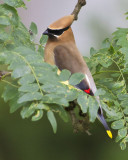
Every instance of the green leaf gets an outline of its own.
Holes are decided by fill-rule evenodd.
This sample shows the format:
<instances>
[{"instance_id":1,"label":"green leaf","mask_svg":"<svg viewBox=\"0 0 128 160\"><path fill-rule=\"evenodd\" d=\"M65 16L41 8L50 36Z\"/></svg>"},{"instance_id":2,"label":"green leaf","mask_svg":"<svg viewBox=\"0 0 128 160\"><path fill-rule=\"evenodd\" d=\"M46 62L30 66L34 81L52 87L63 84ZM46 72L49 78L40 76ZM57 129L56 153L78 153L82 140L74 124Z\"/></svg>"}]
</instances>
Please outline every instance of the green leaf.
<instances>
[{"instance_id":1,"label":"green leaf","mask_svg":"<svg viewBox=\"0 0 128 160\"><path fill-rule=\"evenodd\" d=\"M11 38L9 34L2 30L0 32L0 40L7 41L11 40Z\"/></svg>"},{"instance_id":2,"label":"green leaf","mask_svg":"<svg viewBox=\"0 0 128 160\"><path fill-rule=\"evenodd\" d=\"M123 141L128 142L128 134L123 140Z\"/></svg>"},{"instance_id":3,"label":"green leaf","mask_svg":"<svg viewBox=\"0 0 128 160\"><path fill-rule=\"evenodd\" d=\"M120 39L120 37L122 37L126 35L128 31L128 28L118 28L118 30L113 33L114 37L113 39L115 39L113 40L117 39L115 40Z\"/></svg>"},{"instance_id":4,"label":"green leaf","mask_svg":"<svg viewBox=\"0 0 128 160\"><path fill-rule=\"evenodd\" d=\"M32 93L27 93L20 97L18 101L18 103L21 103L30 101L41 100L42 96L41 93L37 92L30 92Z\"/></svg>"},{"instance_id":5,"label":"green leaf","mask_svg":"<svg viewBox=\"0 0 128 160\"><path fill-rule=\"evenodd\" d=\"M61 83L55 84L49 83L47 83L42 86L41 87L42 90L48 93L65 93L66 91L66 87L65 89Z\"/></svg>"},{"instance_id":6,"label":"green leaf","mask_svg":"<svg viewBox=\"0 0 128 160\"><path fill-rule=\"evenodd\" d=\"M27 74L31 73L31 69L27 66L19 66L19 67L15 69L12 73L12 77L15 78L19 78L25 75L26 74Z\"/></svg>"},{"instance_id":7,"label":"green leaf","mask_svg":"<svg viewBox=\"0 0 128 160\"><path fill-rule=\"evenodd\" d=\"M70 76L71 76L71 72L65 69L63 70L62 70L60 74L60 78L62 81L66 81L69 80Z\"/></svg>"},{"instance_id":8,"label":"green leaf","mask_svg":"<svg viewBox=\"0 0 128 160\"><path fill-rule=\"evenodd\" d=\"M125 35L121 37L120 37L117 42L117 45L124 47L127 47L128 45L128 43L126 35Z\"/></svg>"},{"instance_id":9,"label":"green leaf","mask_svg":"<svg viewBox=\"0 0 128 160\"><path fill-rule=\"evenodd\" d=\"M5 23L9 23L10 25L10 23L14 26L18 26L19 22L19 17L16 9L6 4L1 4L0 7L0 16L2 16L6 17L6 20L9 21ZM11 0L7 0L9 1Z\"/></svg>"},{"instance_id":10,"label":"green leaf","mask_svg":"<svg viewBox=\"0 0 128 160\"><path fill-rule=\"evenodd\" d=\"M100 52L94 55L92 61L92 65L94 65L93 61L96 61L96 64L101 64L103 67L108 68L110 65L111 67L112 62L113 63L111 59L105 54L107 53L99 53L102 52L102 49ZM100 54L100 55L99 56L99 54Z\"/></svg>"},{"instance_id":11,"label":"green leaf","mask_svg":"<svg viewBox=\"0 0 128 160\"><path fill-rule=\"evenodd\" d=\"M45 45L48 39L48 36L46 35L42 35L40 39L40 44Z\"/></svg>"},{"instance_id":12,"label":"green leaf","mask_svg":"<svg viewBox=\"0 0 128 160\"><path fill-rule=\"evenodd\" d=\"M123 108L128 107L128 100L122 100L124 101L120 101L122 102L120 103L122 107L125 107Z\"/></svg>"},{"instance_id":13,"label":"green leaf","mask_svg":"<svg viewBox=\"0 0 128 160\"><path fill-rule=\"evenodd\" d=\"M126 122L128 122L128 117L125 117Z\"/></svg>"},{"instance_id":14,"label":"green leaf","mask_svg":"<svg viewBox=\"0 0 128 160\"><path fill-rule=\"evenodd\" d=\"M125 122L122 118L121 120L116 121L112 123L111 127L114 129L122 129L124 126Z\"/></svg>"},{"instance_id":15,"label":"green leaf","mask_svg":"<svg viewBox=\"0 0 128 160\"><path fill-rule=\"evenodd\" d=\"M91 56L97 53L97 52L92 46L90 49L90 54Z\"/></svg>"},{"instance_id":16,"label":"green leaf","mask_svg":"<svg viewBox=\"0 0 128 160\"><path fill-rule=\"evenodd\" d=\"M20 113L22 118L25 119L27 117L25 115L28 110L28 107L23 107ZM33 111L33 113L34 113L34 112Z\"/></svg>"},{"instance_id":17,"label":"green leaf","mask_svg":"<svg viewBox=\"0 0 128 160\"><path fill-rule=\"evenodd\" d=\"M98 96L103 95L107 92L103 89L101 88L99 89L97 89L96 93L95 91L95 96Z\"/></svg>"},{"instance_id":18,"label":"green leaf","mask_svg":"<svg viewBox=\"0 0 128 160\"><path fill-rule=\"evenodd\" d=\"M40 89L39 88L38 84L34 83L35 84L26 84L21 86L18 90L22 92L36 92Z\"/></svg>"},{"instance_id":19,"label":"green leaf","mask_svg":"<svg viewBox=\"0 0 128 160\"><path fill-rule=\"evenodd\" d=\"M99 107L98 103L95 99L95 98L90 96L88 99L90 101L88 102L89 108L89 118L90 122L94 122L97 116L97 114Z\"/></svg>"},{"instance_id":20,"label":"green leaf","mask_svg":"<svg viewBox=\"0 0 128 160\"><path fill-rule=\"evenodd\" d=\"M4 0L5 3L11 6L16 8L21 7L25 7L25 5L23 1L21 0Z\"/></svg>"},{"instance_id":21,"label":"green leaf","mask_svg":"<svg viewBox=\"0 0 128 160\"><path fill-rule=\"evenodd\" d=\"M16 96L18 92L16 91L18 91L17 88L14 87L10 85L6 85L4 91L2 95L2 99L3 97L5 102L6 102L12 99Z\"/></svg>"},{"instance_id":22,"label":"green leaf","mask_svg":"<svg viewBox=\"0 0 128 160\"><path fill-rule=\"evenodd\" d=\"M38 32L37 25L33 22L31 22L30 29L32 32L32 33L37 34Z\"/></svg>"},{"instance_id":23,"label":"green leaf","mask_svg":"<svg viewBox=\"0 0 128 160\"><path fill-rule=\"evenodd\" d=\"M43 116L43 110L37 110L37 113L33 116L32 117L32 121L36 121L40 120Z\"/></svg>"},{"instance_id":24,"label":"green leaf","mask_svg":"<svg viewBox=\"0 0 128 160\"><path fill-rule=\"evenodd\" d=\"M58 84L59 79L57 74L55 72L46 70L40 70L40 67L39 69L35 68L35 72L38 74L36 75L40 78L38 78L41 84L50 83L54 84Z\"/></svg>"},{"instance_id":25,"label":"green leaf","mask_svg":"<svg viewBox=\"0 0 128 160\"><path fill-rule=\"evenodd\" d=\"M47 111L50 109L48 105L42 103L38 103L40 104L37 104L35 109L43 110L41 109L43 109Z\"/></svg>"},{"instance_id":26,"label":"green leaf","mask_svg":"<svg viewBox=\"0 0 128 160\"><path fill-rule=\"evenodd\" d=\"M22 24L24 23L19 22L18 27L16 27L14 31L12 33L12 37L14 38L13 41L14 45L13 45L15 49L17 47L21 49L19 52L20 54L20 51L24 53L26 50L26 55L29 54L33 54L31 53L33 49L34 52L35 46L36 45L33 45L30 39L30 35L27 28ZM23 46L27 46L26 47L26 49L24 49L23 50ZM27 48L31 48L31 51L30 49L28 50ZM22 46L22 47L18 47L21 46Z\"/></svg>"},{"instance_id":27,"label":"green leaf","mask_svg":"<svg viewBox=\"0 0 128 160\"><path fill-rule=\"evenodd\" d=\"M122 54L123 53L125 57L125 60L127 63L128 59L128 53L127 55L128 51L128 47L124 47L119 50L119 52L120 50ZM127 46L128 46L128 45L127 44Z\"/></svg>"},{"instance_id":28,"label":"green leaf","mask_svg":"<svg viewBox=\"0 0 128 160\"><path fill-rule=\"evenodd\" d=\"M109 116L114 117L118 116L118 114L114 111L116 110L111 109L113 108L108 107L108 105L101 101L101 105L102 107ZM121 116L121 118L122 118L122 117Z\"/></svg>"},{"instance_id":29,"label":"green leaf","mask_svg":"<svg viewBox=\"0 0 128 160\"><path fill-rule=\"evenodd\" d=\"M41 56L44 57L44 46L43 48L40 44L38 47L38 51Z\"/></svg>"},{"instance_id":30,"label":"green leaf","mask_svg":"<svg viewBox=\"0 0 128 160\"><path fill-rule=\"evenodd\" d=\"M0 16L0 25L10 25L10 22L8 17L4 16Z\"/></svg>"},{"instance_id":31,"label":"green leaf","mask_svg":"<svg viewBox=\"0 0 128 160\"><path fill-rule=\"evenodd\" d=\"M23 108L21 112L21 115L23 119L26 118L28 118L34 114L36 110L37 111L41 109L38 109L37 105L38 107L38 103L31 103L31 106L30 104L29 106L30 103L27 104L29 105L26 105L27 106Z\"/></svg>"},{"instance_id":32,"label":"green leaf","mask_svg":"<svg viewBox=\"0 0 128 160\"><path fill-rule=\"evenodd\" d=\"M45 103L46 103L50 104L49 103L57 104L65 106L68 106L69 104L66 98L66 96L65 98L63 94L57 94L53 93L55 94L47 94L42 97L42 101Z\"/></svg>"},{"instance_id":33,"label":"green leaf","mask_svg":"<svg viewBox=\"0 0 128 160\"><path fill-rule=\"evenodd\" d=\"M116 96L119 98L117 99L122 100L127 100L128 98L128 94L120 94Z\"/></svg>"},{"instance_id":34,"label":"green leaf","mask_svg":"<svg viewBox=\"0 0 128 160\"><path fill-rule=\"evenodd\" d=\"M120 73L114 73L110 75L113 77L119 77L120 75Z\"/></svg>"},{"instance_id":35,"label":"green leaf","mask_svg":"<svg viewBox=\"0 0 128 160\"><path fill-rule=\"evenodd\" d=\"M57 123L53 112L52 111L48 111L47 114L48 119L53 129L53 132L56 133L57 129Z\"/></svg>"},{"instance_id":36,"label":"green leaf","mask_svg":"<svg viewBox=\"0 0 128 160\"><path fill-rule=\"evenodd\" d=\"M75 89L67 90L65 94L66 99L70 102L71 101L76 100L79 94L79 91L74 88ZM82 92L82 91L81 90L81 92Z\"/></svg>"},{"instance_id":37,"label":"green leaf","mask_svg":"<svg viewBox=\"0 0 128 160\"><path fill-rule=\"evenodd\" d=\"M117 111L116 116L108 116L109 119L106 120L109 122L119 120L124 116L122 112L118 112Z\"/></svg>"},{"instance_id":38,"label":"green leaf","mask_svg":"<svg viewBox=\"0 0 128 160\"><path fill-rule=\"evenodd\" d=\"M126 127L119 130L118 131L118 135L120 138L120 139L124 138L127 134L127 128Z\"/></svg>"},{"instance_id":39,"label":"green leaf","mask_svg":"<svg viewBox=\"0 0 128 160\"><path fill-rule=\"evenodd\" d=\"M33 104L29 107L23 107L23 110L22 108L20 115L21 113L21 116L23 119L28 118L32 115L34 114L35 110L33 107L31 107Z\"/></svg>"},{"instance_id":40,"label":"green leaf","mask_svg":"<svg viewBox=\"0 0 128 160\"><path fill-rule=\"evenodd\" d=\"M68 122L69 118L68 120L68 115L64 108L61 106L59 106L59 116L62 118L64 122Z\"/></svg>"},{"instance_id":41,"label":"green leaf","mask_svg":"<svg viewBox=\"0 0 128 160\"><path fill-rule=\"evenodd\" d=\"M121 150L125 150L126 148L126 142L124 141L123 140L120 144Z\"/></svg>"},{"instance_id":42,"label":"green leaf","mask_svg":"<svg viewBox=\"0 0 128 160\"><path fill-rule=\"evenodd\" d=\"M76 85L80 83L85 77L85 75L81 73L76 73L72 74L69 80L69 84L72 85Z\"/></svg>"},{"instance_id":43,"label":"green leaf","mask_svg":"<svg viewBox=\"0 0 128 160\"><path fill-rule=\"evenodd\" d=\"M32 50L32 49L24 46L17 47L14 49L14 52L12 52L14 55L20 56L20 58L22 58L23 59L23 57L28 57L28 56L31 56L29 58L32 58L35 57L38 54L35 52L35 50ZM42 57L38 57L41 58L40 62L42 60ZM38 63L36 62L36 63ZM21 56L20 55L21 55Z\"/></svg>"},{"instance_id":44,"label":"green leaf","mask_svg":"<svg viewBox=\"0 0 128 160\"><path fill-rule=\"evenodd\" d=\"M127 107L123 110L124 114L128 115L128 107Z\"/></svg>"},{"instance_id":45,"label":"green leaf","mask_svg":"<svg viewBox=\"0 0 128 160\"><path fill-rule=\"evenodd\" d=\"M79 104L81 109L83 113L87 113L88 108L89 106L88 107L89 103L88 105L88 99L86 94L84 95L79 95L77 99L78 104Z\"/></svg>"},{"instance_id":46,"label":"green leaf","mask_svg":"<svg viewBox=\"0 0 128 160\"><path fill-rule=\"evenodd\" d=\"M102 43L102 48L110 48L110 43L109 38L106 38Z\"/></svg>"},{"instance_id":47,"label":"green leaf","mask_svg":"<svg viewBox=\"0 0 128 160\"><path fill-rule=\"evenodd\" d=\"M10 113L13 113L17 110L25 105L26 104L22 103L18 104L17 102L20 95L19 94L18 92L17 95L12 99L11 99L9 103L10 107Z\"/></svg>"},{"instance_id":48,"label":"green leaf","mask_svg":"<svg viewBox=\"0 0 128 160\"><path fill-rule=\"evenodd\" d=\"M35 79L34 75L30 74L26 74L21 78L20 79L18 82L20 85L29 84L34 82L35 80Z\"/></svg>"},{"instance_id":49,"label":"green leaf","mask_svg":"<svg viewBox=\"0 0 128 160\"><path fill-rule=\"evenodd\" d=\"M10 64L8 68L8 70L14 70L18 68L21 68L27 64L21 59L21 58L17 56L13 56L11 60L10 57L11 56L13 55L9 55L9 57L8 58L12 61L8 63L10 63Z\"/></svg>"}]
</instances>

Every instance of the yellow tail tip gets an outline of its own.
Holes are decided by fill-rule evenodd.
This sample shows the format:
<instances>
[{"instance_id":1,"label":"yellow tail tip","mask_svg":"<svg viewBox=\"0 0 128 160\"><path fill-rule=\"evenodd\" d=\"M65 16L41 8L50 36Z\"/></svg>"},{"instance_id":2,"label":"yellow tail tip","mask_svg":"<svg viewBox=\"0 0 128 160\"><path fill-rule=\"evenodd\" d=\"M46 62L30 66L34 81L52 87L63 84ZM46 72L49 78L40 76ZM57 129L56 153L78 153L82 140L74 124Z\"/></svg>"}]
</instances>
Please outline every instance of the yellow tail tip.
<instances>
[{"instance_id":1,"label":"yellow tail tip","mask_svg":"<svg viewBox=\"0 0 128 160\"><path fill-rule=\"evenodd\" d=\"M112 137L112 132L110 130L106 130L107 133L110 138L112 139L113 135Z\"/></svg>"}]
</instances>

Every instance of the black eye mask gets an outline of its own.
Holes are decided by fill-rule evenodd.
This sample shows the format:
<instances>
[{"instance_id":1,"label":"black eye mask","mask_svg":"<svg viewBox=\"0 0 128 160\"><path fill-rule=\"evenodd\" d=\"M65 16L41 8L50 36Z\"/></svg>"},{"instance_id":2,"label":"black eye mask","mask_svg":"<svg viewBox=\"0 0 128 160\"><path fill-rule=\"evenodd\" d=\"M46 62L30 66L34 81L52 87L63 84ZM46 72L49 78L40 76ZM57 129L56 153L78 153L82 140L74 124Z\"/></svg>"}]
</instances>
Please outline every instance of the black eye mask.
<instances>
[{"instance_id":1,"label":"black eye mask","mask_svg":"<svg viewBox=\"0 0 128 160\"><path fill-rule=\"evenodd\" d=\"M64 31L68 30L70 26L67 27L63 29L51 29L47 28L49 34L56 35L56 36L60 36Z\"/></svg>"}]
</instances>

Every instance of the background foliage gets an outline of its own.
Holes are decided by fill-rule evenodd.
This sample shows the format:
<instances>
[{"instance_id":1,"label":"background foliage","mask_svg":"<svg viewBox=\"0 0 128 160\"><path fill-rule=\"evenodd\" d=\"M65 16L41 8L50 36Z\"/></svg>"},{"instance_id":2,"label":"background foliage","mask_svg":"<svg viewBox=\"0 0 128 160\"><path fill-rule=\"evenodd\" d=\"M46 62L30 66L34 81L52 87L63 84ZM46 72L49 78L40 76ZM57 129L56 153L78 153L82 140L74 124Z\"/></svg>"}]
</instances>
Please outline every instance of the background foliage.
<instances>
[{"instance_id":1,"label":"background foliage","mask_svg":"<svg viewBox=\"0 0 128 160\"><path fill-rule=\"evenodd\" d=\"M1 82L6 83L5 89L2 95L5 102L9 102L11 114L20 108L22 118L27 118L31 117L32 121L36 121L42 118L45 111L47 113L47 117L53 128L54 134L57 129L57 124L55 116L57 112L66 123L68 120L68 115L64 108L69 106L69 102L77 99L77 101L83 113L88 112L90 122L94 122L96 118L98 106L95 98L91 97L72 87L72 85L78 84L83 79L83 75L77 74L70 76L70 72L65 70L59 75L57 75L57 68L54 66L50 66L43 61L43 54L46 41L46 37L42 36L39 44L34 43L34 38L38 32L36 24L33 21L30 26L30 32L21 22L16 9L18 7L25 7L23 1L10 1L4 0L5 3L0 5L0 64L5 66L6 64L8 70L11 71L11 78L6 76L1 77ZM128 56L127 57L128 45L128 28L119 28L115 33L114 31L112 40L106 39L102 42L102 47L98 52L92 47L90 51L91 58L84 57L94 77L98 90L95 94L100 96L101 103L103 108L106 113L107 119L111 124L112 128L117 130L116 142L120 141L120 146L122 150L124 150L128 141L127 133L128 111L127 100L128 96L127 91L127 82L128 66L127 62ZM64 81L68 80L70 85L65 85Z\"/></svg>"}]
</instances>

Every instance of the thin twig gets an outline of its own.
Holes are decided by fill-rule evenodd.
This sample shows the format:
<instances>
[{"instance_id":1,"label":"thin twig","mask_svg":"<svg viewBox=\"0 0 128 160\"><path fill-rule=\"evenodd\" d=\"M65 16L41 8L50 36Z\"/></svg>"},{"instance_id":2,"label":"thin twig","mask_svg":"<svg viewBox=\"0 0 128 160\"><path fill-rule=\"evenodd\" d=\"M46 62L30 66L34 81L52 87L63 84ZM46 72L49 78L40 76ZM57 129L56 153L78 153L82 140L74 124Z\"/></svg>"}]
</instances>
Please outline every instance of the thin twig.
<instances>
[{"instance_id":1,"label":"thin twig","mask_svg":"<svg viewBox=\"0 0 128 160\"><path fill-rule=\"evenodd\" d=\"M6 77L11 75L11 72L5 71L0 71L0 80L5 78Z\"/></svg>"},{"instance_id":2,"label":"thin twig","mask_svg":"<svg viewBox=\"0 0 128 160\"><path fill-rule=\"evenodd\" d=\"M6 80L2 79L1 81L7 84L8 84L13 87L18 88L19 88L19 87Z\"/></svg>"},{"instance_id":3,"label":"thin twig","mask_svg":"<svg viewBox=\"0 0 128 160\"><path fill-rule=\"evenodd\" d=\"M110 58L116 65L118 68L123 80L125 84L124 83L124 87L122 91L124 91L124 89L126 93L126 86L127 88L126 83L126 81L120 67L116 61L114 59Z\"/></svg>"},{"instance_id":4,"label":"thin twig","mask_svg":"<svg viewBox=\"0 0 128 160\"><path fill-rule=\"evenodd\" d=\"M114 73L112 72L116 73L120 73L120 71L114 70L104 70L97 72L92 75L94 76L98 74L105 73L112 73L110 72Z\"/></svg>"},{"instance_id":5,"label":"thin twig","mask_svg":"<svg viewBox=\"0 0 128 160\"><path fill-rule=\"evenodd\" d=\"M74 15L74 20L77 20L78 19L78 15L81 9L85 4L86 6L86 0L78 0L78 1L72 13L70 14Z\"/></svg>"}]
</instances>

